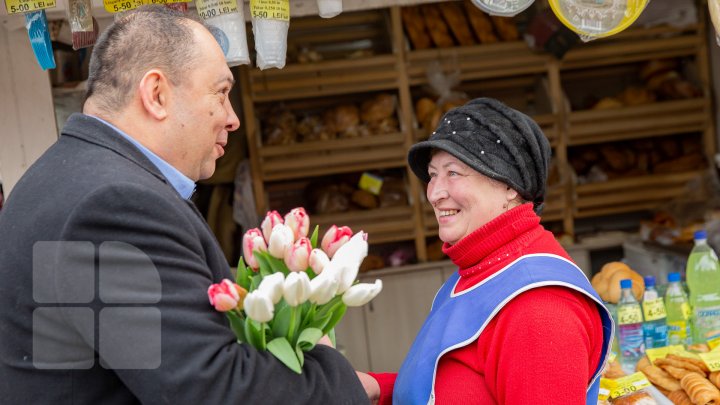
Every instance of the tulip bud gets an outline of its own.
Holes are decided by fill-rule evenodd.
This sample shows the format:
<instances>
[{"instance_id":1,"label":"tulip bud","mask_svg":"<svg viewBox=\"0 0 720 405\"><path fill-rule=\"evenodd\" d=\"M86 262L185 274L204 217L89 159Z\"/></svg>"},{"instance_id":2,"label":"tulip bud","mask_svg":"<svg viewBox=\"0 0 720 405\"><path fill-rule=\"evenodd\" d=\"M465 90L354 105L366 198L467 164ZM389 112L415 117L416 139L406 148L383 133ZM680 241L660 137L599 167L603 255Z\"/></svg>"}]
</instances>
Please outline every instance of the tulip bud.
<instances>
[{"instance_id":1,"label":"tulip bud","mask_svg":"<svg viewBox=\"0 0 720 405\"><path fill-rule=\"evenodd\" d=\"M377 296L382 289L382 280L377 279L374 284L362 283L351 286L343 295L342 298L343 303L350 307L355 307L364 305Z\"/></svg>"},{"instance_id":2,"label":"tulip bud","mask_svg":"<svg viewBox=\"0 0 720 405\"><path fill-rule=\"evenodd\" d=\"M361 262L367 256L368 246L365 233L360 231L347 242L339 248L330 262L326 267L324 271L332 270L337 275L338 281L338 294L342 294L354 283L358 273Z\"/></svg>"},{"instance_id":3,"label":"tulip bud","mask_svg":"<svg viewBox=\"0 0 720 405\"><path fill-rule=\"evenodd\" d=\"M242 242L244 260L247 265L256 270L259 268L259 264L253 254L254 251L267 251L267 246L261 231L257 227L249 230L244 234Z\"/></svg>"},{"instance_id":4,"label":"tulip bud","mask_svg":"<svg viewBox=\"0 0 720 405\"><path fill-rule=\"evenodd\" d=\"M304 208L299 207L293 209L286 215L284 219L284 223L290 227L293 231L295 240L297 240L308 235L310 223L309 222L309 217Z\"/></svg>"},{"instance_id":5,"label":"tulip bud","mask_svg":"<svg viewBox=\"0 0 720 405\"><path fill-rule=\"evenodd\" d=\"M283 289L283 296L288 305L294 307L299 305L307 301L310 295L310 281L308 275L304 272L292 272L285 278Z\"/></svg>"},{"instance_id":6,"label":"tulip bud","mask_svg":"<svg viewBox=\"0 0 720 405\"><path fill-rule=\"evenodd\" d=\"M321 274L326 265L330 262L330 260L327 255L323 250L319 249L312 249L309 258L309 265L316 274Z\"/></svg>"},{"instance_id":7,"label":"tulip bud","mask_svg":"<svg viewBox=\"0 0 720 405\"><path fill-rule=\"evenodd\" d=\"M303 237L296 241L286 252L284 259L284 261L290 271L297 272L306 270L309 265L309 258L312 248L310 240L305 237Z\"/></svg>"},{"instance_id":8,"label":"tulip bud","mask_svg":"<svg viewBox=\"0 0 720 405\"><path fill-rule=\"evenodd\" d=\"M272 231L277 224L283 224L283 219L281 215L277 211L273 210L267 212L266 216L262 222L260 228L262 229L262 233L266 242L269 244Z\"/></svg>"},{"instance_id":9,"label":"tulip bud","mask_svg":"<svg viewBox=\"0 0 720 405\"><path fill-rule=\"evenodd\" d=\"M271 300L273 304L277 304L282 297L283 293L284 276L281 272L277 272L263 278L260 283L257 289L263 291Z\"/></svg>"},{"instance_id":10,"label":"tulip bud","mask_svg":"<svg viewBox=\"0 0 720 405\"><path fill-rule=\"evenodd\" d=\"M325 251L329 258L333 257L336 251L352 237L352 231L348 226L339 227L333 225L325 234L321 242L321 248Z\"/></svg>"},{"instance_id":11,"label":"tulip bud","mask_svg":"<svg viewBox=\"0 0 720 405\"><path fill-rule=\"evenodd\" d=\"M274 313L274 306L269 296L264 291L256 290L247 294L244 301L244 307L246 315L251 319L261 323L268 322L273 319Z\"/></svg>"},{"instance_id":12,"label":"tulip bud","mask_svg":"<svg viewBox=\"0 0 720 405\"><path fill-rule=\"evenodd\" d=\"M322 305L330 301L335 296L337 291L338 281L331 272L326 272L310 280L310 294L309 301L318 305Z\"/></svg>"},{"instance_id":13,"label":"tulip bud","mask_svg":"<svg viewBox=\"0 0 720 405\"><path fill-rule=\"evenodd\" d=\"M283 224L278 224L273 228L268 246L268 252L276 258L283 259L287 251L292 246L294 239L292 231L289 227Z\"/></svg>"},{"instance_id":14,"label":"tulip bud","mask_svg":"<svg viewBox=\"0 0 720 405\"><path fill-rule=\"evenodd\" d=\"M208 295L210 304L214 306L217 311L222 312L227 312L234 309L243 309L243 300L248 292L245 289L238 285L227 279L223 279L221 283L213 284L208 288Z\"/></svg>"}]
</instances>

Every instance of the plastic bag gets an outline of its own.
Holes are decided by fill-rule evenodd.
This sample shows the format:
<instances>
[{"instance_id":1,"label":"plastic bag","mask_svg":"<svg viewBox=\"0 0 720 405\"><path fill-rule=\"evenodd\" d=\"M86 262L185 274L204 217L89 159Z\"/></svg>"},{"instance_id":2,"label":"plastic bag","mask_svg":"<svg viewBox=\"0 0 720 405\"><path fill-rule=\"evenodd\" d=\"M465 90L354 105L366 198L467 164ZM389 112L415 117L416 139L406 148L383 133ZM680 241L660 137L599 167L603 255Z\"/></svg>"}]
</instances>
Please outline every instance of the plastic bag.
<instances>
[{"instance_id":1,"label":"plastic bag","mask_svg":"<svg viewBox=\"0 0 720 405\"><path fill-rule=\"evenodd\" d=\"M251 3L252 26L255 39L255 47L257 55L256 65L262 70L269 68L283 68L286 62L287 46L287 36L289 28L289 0L256 0Z\"/></svg>"},{"instance_id":2,"label":"plastic bag","mask_svg":"<svg viewBox=\"0 0 720 405\"><path fill-rule=\"evenodd\" d=\"M237 0L197 0L196 3L198 13L205 23L213 28L211 31L224 52L226 61L230 67L236 66L242 64L250 64L250 59L247 42L246 29L244 14L244 10L241 2L239 8Z\"/></svg>"},{"instance_id":3,"label":"plastic bag","mask_svg":"<svg viewBox=\"0 0 720 405\"><path fill-rule=\"evenodd\" d=\"M98 25L92 15L92 6L90 0L68 0L68 4L66 9L66 13L72 35L72 48L76 50L94 45L99 32Z\"/></svg>"}]
</instances>

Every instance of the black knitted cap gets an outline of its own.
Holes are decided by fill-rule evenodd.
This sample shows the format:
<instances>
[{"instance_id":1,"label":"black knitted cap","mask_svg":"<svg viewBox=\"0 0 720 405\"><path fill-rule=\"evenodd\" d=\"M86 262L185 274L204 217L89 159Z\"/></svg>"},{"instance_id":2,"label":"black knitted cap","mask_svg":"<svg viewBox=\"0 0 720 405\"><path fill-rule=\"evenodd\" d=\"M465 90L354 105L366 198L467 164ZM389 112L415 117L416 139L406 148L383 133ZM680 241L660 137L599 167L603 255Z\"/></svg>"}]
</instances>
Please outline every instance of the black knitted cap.
<instances>
[{"instance_id":1,"label":"black knitted cap","mask_svg":"<svg viewBox=\"0 0 720 405\"><path fill-rule=\"evenodd\" d=\"M534 202L534 211L539 214L542 210L545 195L551 149L548 141L537 124L528 116L496 100L488 98L479 98L446 112L436 129L427 141L419 142L411 147L408 154L408 162L414 173L425 182L429 181L428 167L433 149L439 149L449 153L482 174L506 184L518 192L525 200Z\"/></svg>"}]
</instances>

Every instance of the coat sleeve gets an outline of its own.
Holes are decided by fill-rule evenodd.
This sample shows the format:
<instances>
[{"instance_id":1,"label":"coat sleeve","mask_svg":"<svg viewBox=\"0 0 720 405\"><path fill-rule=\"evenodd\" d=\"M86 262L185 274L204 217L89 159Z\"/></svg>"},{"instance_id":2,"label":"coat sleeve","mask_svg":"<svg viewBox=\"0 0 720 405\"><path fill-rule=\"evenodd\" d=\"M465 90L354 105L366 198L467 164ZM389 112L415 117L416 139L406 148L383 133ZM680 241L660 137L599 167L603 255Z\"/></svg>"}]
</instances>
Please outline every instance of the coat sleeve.
<instances>
[{"instance_id":1,"label":"coat sleeve","mask_svg":"<svg viewBox=\"0 0 720 405\"><path fill-rule=\"evenodd\" d=\"M189 209L182 200L169 201L166 194L135 184L115 184L102 187L84 198L67 219L62 239L66 241L90 241L98 248L100 266L95 271L99 292L89 305L100 317L93 330L67 319L89 345L93 342L104 367L111 368L141 403L200 404L276 403L315 404L322 403L345 404L368 403L367 397L351 365L334 349L320 345L306 354L302 375L295 374L270 354L236 342L223 314L217 312L208 304L207 291L210 284L220 282L212 275L224 273L209 269L206 254L214 250L205 246L216 242L202 237ZM57 271L55 288L71 295L76 284ZM80 259L69 252L63 263L70 266ZM123 364L129 359L141 366ZM154 280L159 281L160 291L153 286ZM130 309L124 312L117 308Z\"/></svg>"}]
</instances>

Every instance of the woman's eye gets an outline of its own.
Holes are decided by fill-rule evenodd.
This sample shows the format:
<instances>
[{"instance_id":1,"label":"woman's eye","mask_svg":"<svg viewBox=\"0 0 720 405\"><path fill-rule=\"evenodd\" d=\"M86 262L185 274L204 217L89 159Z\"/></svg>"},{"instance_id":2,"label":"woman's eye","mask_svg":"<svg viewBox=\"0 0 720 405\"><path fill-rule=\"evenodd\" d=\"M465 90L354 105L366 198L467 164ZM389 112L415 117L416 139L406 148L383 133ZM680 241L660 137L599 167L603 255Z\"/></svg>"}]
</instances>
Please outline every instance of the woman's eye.
<instances>
[{"instance_id":1,"label":"woman's eye","mask_svg":"<svg viewBox=\"0 0 720 405\"><path fill-rule=\"evenodd\" d=\"M432 178L436 177L437 175L437 173L431 172L430 174L429 172L429 177Z\"/></svg>"},{"instance_id":2,"label":"woman's eye","mask_svg":"<svg viewBox=\"0 0 720 405\"><path fill-rule=\"evenodd\" d=\"M457 172L453 171L449 171L448 174L448 176L452 177L455 176L460 175Z\"/></svg>"}]
</instances>

